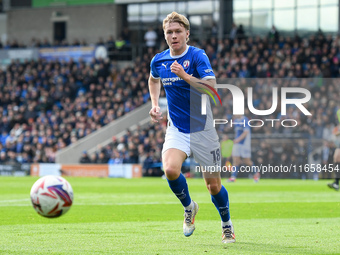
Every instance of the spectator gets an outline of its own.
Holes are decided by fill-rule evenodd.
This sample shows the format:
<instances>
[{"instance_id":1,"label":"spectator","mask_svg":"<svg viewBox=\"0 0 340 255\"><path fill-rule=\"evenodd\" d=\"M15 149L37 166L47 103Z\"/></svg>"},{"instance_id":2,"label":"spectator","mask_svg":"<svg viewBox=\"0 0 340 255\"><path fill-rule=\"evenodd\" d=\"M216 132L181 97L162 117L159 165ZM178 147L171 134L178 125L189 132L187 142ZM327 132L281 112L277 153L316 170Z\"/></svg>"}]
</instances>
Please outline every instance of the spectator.
<instances>
[{"instance_id":1,"label":"spectator","mask_svg":"<svg viewBox=\"0 0 340 255\"><path fill-rule=\"evenodd\" d=\"M109 37L106 42L106 45L109 52L111 52L115 50L116 44L115 40L114 40L113 36L109 36Z\"/></svg>"},{"instance_id":2,"label":"spectator","mask_svg":"<svg viewBox=\"0 0 340 255\"><path fill-rule=\"evenodd\" d=\"M124 27L121 32L120 37L124 40L126 45L130 45L131 41L131 35L130 31L128 27Z\"/></svg>"},{"instance_id":3,"label":"spectator","mask_svg":"<svg viewBox=\"0 0 340 255\"><path fill-rule=\"evenodd\" d=\"M126 42L125 41L122 37L119 37L117 41L116 39L115 46L115 48L118 50L123 50Z\"/></svg>"},{"instance_id":4,"label":"spectator","mask_svg":"<svg viewBox=\"0 0 340 255\"><path fill-rule=\"evenodd\" d=\"M79 163L86 164L92 163L91 162L91 160L87 153L87 151L84 151L83 150L82 155L80 159Z\"/></svg>"},{"instance_id":5,"label":"spectator","mask_svg":"<svg viewBox=\"0 0 340 255\"><path fill-rule=\"evenodd\" d=\"M273 25L271 29L268 34L268 37L271 42L276 43L278 42L279 38L279 32L277 31L275 26Z\"/></svg>"},{"instance_id":6,"label":"spectator","mask_svg":"<svg viewBox=\"0 0 340 255\"><path fill-rule=\"evenodd\" d=\"M101 37L100 37L97 42L96 45L99 46L105 46L105 43L103 38Z\"/></svg>"},{"instance_id":7,"label":"spectator","mask_svg":"<svg viewBox=\"0 0 340 255\"><path fill-rule=\"evenodd\" d=\"M158 36L157 38L157 33L154 31L152 27L149 27L147 32L145 33L144 38L146 46L149 47L154 48L156 45L157 40Z\"/></svg>"},{"instance_id":8,"label":"spectator","mask_svg":"<svg viewBox=\"0 0 340 255\"><path fill-rule=\"evenodd\" d=\"M237 35L237 31L238 31L237 27L235 23L233 23L232 26L231 31L230 29L229 37L231 44L232 45L233 45L235 38L236 40Z\"/></svg>"},{"instance_id":9,"label":"spectator","mask_svg":"<svg viewBox=\"0 0 340 255\"><path fill-rule=\"evenodd\" d=\"M7 155L5 151L1 150L0 153L0 163L3 164L7 162Z\"/></svg>"},{"instance_id":10,"label":"spectator","mask_svg":"<svg viewBox=\"0 0 340 255\"><path fill-rule=\"evenodd\" d=\"M237 38L240 39L245 39L245 32L242 24L240 24L237 30Z\"/></svg>"},{"instance_id":11,"label":"spectator","mask_svg":"<svg viewBox=\"0 0 340 255\"><path fill-rule=\"evenodd\" d=\"M100 164L104 164L108 163L108 159L104 151L103 150L99 152L98 158L96 162L96 163Z\"/></svg>"},{"instance_id":12,"label":"spectator","mask_svg":"<svg viewBox=\"0 0 340 255\"><path fill-rule=\"evenodd\" d=\"M123 158L120 154L118 150L114 150L112 153L111 157L108 161L108 164L122 164L123 162Z\"/></svg>"}]
</instances>

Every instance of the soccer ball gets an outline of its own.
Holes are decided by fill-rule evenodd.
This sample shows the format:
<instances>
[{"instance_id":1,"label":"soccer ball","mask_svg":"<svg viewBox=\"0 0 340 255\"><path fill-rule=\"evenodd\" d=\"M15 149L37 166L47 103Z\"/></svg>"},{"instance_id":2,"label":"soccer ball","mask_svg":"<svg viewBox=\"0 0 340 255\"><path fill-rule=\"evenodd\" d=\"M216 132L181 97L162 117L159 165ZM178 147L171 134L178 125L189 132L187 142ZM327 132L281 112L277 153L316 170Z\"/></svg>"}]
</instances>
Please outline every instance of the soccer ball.
<instances>
[{"instance_id":1,"label":"soccer ball","mask_svg":"<svg viewBox=\"0 0 340 255\"><path fill-rule=\"evenodd\" d=\"M71 185L63 178L59 176L53 176L49 175L41 178L36 181L32 187L30 193L31 200L33 207L37 213L45 217L52 218L58 217L64 214L71 208L73 201L73 191Z\"/></svg>"}]
</instances>

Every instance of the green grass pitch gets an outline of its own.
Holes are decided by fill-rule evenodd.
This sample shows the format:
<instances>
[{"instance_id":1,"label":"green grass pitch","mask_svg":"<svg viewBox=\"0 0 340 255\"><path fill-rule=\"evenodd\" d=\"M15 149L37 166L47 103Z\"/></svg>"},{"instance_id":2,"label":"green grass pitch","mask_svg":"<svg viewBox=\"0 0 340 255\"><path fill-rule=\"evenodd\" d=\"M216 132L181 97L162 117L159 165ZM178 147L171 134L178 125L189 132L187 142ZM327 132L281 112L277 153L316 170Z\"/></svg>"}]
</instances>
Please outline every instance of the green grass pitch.
<instances>
[{"instance_id":1,"label":"green grass pitch","mask_svg":"<svg viewBox=\"0 0 340 255\"><path fill-rule=\"evenodd\" d=\"M183 210L177 199L171 192L165 180L160 178L126 179L66 178L73 187L75 198L74 203L69 212L60 218L52 219L43 218L35 212L30 203L29 194L31 187L37 178L29 177L0 177L0 254L152 254L340 254L340 193L329 189L325 184L329 181L275 180L262 180L257 184L248 179L240 179L235 183L224 183L229 193L231 213L236 235L236 243L226 245L221 243L221 231L219 215L211 201L202 179L187 179L192 198L199 203L200 209L196 217L196 230L190 238L185 237L182 232Z\"/></svg>"}]
</instances>

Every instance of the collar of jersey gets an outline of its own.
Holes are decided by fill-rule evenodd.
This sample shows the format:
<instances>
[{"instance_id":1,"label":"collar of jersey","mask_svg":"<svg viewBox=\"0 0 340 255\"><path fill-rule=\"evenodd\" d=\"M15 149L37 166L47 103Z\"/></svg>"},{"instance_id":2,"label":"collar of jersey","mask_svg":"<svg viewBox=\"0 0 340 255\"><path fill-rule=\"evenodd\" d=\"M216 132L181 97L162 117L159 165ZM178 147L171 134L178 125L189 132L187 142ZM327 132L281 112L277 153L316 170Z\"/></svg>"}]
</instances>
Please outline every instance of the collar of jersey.
<instances>
[{"instance_id":1,"label":"collar of jersey","mask_svg":"<svg viewBox=\"0 0 340 255\"><path fill-rule=\"evenodd\" d=\"M170 57L175 58L179 58L183 56L187 53L190 46L186 45L186 48L184 52L180 55L171 55L171 50L170 53Z\"/></svg>"}]
</instances>

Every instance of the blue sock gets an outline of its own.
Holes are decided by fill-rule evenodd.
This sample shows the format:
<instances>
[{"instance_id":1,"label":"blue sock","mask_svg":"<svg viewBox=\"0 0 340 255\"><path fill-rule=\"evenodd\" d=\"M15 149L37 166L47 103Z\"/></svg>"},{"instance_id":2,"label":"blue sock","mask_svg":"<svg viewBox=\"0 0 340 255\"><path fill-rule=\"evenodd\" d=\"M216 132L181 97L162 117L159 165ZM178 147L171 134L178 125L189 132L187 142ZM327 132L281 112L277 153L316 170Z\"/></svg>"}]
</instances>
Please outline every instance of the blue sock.
<instances>
[{"instance_id":1,"label":"blue sock","mask_svg":"<svg viewBox=\"0 0 340 255\"><path fill-rule=\"evenodd\" d=\"M222 184L222 187L219 193L215 195L211 195L211 199L215 206L219 212L222 221L225 222L229 221L230 219L229 204L228 193L224 186Z\"/></svg>"},{"instance_id":2,"label":"blue sock","mask_svg":"<svg viewBox=\"0 0 340 255\"><path fill-rule=\"evenodd\" d=\"M187 183L185 178L183 174L181 173L179 177L175 180L167 180L169 185L169 186L173 192L178 198L181 202L184 207L189 206L191 202L191 198L190 197Z\"/></svg>"},{"instance_id":3,"label":"blue sock","mask_svg":"<svg viewBox=\"0 0 340 255\"><path fill-rule=\"evenodd\" d=\"M213 195L211 195L211 200L215 206L218 211L219 211L218 203L217 202Z\"/></svg>"},{"instance_id":4,"label":"blue sock","mask_svg":"<svg viewBox=\"0 0 340 255\"><path fill-rule=\"evenodd\" d=\"M235 180L239 171L240 167L241 166L236 166L235 169L237 171L232 172L231 177L235 178Z\"/></svg>"}]
</instances>

